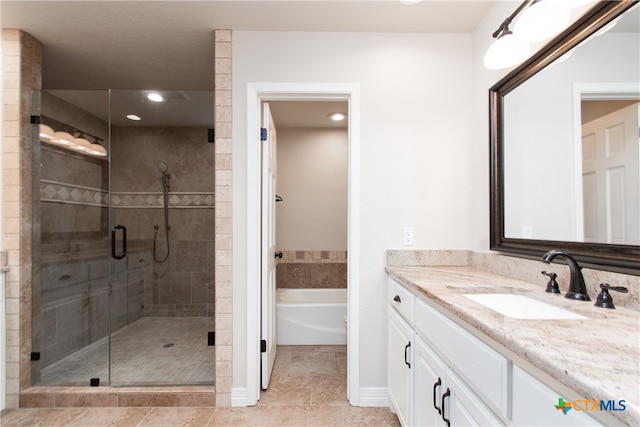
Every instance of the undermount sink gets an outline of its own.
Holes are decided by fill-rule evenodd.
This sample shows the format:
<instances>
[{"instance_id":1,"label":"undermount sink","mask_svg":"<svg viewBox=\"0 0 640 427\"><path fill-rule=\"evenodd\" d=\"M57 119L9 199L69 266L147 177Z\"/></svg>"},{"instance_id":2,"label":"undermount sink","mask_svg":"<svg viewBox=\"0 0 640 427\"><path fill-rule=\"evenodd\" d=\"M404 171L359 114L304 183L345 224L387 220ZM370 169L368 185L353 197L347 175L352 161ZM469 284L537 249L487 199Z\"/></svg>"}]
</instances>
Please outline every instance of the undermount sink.
<instances>
[{"instance_id":1,"label":"undermount sink","mask_svg":"<svg viewBox=\"0 0 640 427\"><path fill-rule=\"evenodd\" d=\"M462 294L466 297L490 309L498 312L508 317L519 319L586 319L587 317L575 313L568 310L551 305L520 294Z\"/></svg>"}]
</instances>

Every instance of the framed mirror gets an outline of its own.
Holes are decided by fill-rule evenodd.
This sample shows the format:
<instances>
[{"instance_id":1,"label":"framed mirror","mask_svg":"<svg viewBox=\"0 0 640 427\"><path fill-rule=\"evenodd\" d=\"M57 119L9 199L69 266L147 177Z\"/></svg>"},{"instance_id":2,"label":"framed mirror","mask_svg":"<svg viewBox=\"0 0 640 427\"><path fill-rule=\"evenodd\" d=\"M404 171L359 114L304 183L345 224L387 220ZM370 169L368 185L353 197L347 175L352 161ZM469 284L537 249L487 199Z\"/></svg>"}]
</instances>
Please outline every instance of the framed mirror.
<instances>
[{"instance_id":1,"label":"framed mirror","mask_svg":"<svg viewBox=\"0 0 640 427\"><path fill-rule=\"evenodd\" d=\"M602 269L625 270L640 275L640 164L638 123L640 119L640 1L600 1L530 58L507 75L490 89L490 170L491 202L490 246L492 250L537 257L551 249L566 250L583 263L596 265Z\"/></svg>"}]
</instances>

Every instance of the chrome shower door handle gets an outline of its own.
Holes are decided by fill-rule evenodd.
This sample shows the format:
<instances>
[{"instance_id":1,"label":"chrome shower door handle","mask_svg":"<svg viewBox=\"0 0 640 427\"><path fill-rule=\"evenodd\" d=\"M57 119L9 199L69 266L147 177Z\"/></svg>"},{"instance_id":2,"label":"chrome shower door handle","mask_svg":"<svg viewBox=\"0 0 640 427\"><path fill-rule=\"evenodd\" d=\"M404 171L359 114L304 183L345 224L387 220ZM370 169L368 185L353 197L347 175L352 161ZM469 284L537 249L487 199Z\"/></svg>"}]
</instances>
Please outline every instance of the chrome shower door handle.
<instances>
[{"instance_id":1,"label":"chrome shower door handle","mask_svg":"<svg viewBox=\"0 0 640 427\"><path fill-rule=\"evenodd\" d=\"M111 234L111 254L114 259L118 260L122 259L126 257L127 246L127 242L126 227L120 224L116 224L112 229ZM122 247L120 253L116 253L116 234L118 230L122 230Z\"/></svg>"}]
</instances>

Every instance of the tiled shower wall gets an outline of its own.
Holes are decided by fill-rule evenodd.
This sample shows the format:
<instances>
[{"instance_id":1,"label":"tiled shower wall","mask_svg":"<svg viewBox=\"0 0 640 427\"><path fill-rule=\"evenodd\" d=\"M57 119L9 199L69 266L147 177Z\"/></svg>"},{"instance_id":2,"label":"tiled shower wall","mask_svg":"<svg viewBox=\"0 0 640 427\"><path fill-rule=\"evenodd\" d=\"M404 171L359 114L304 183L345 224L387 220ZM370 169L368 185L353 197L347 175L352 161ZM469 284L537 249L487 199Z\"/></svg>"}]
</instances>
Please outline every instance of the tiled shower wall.
<instances>
[{"instance_id":1,"label":"tiled shower wall","mask_svg":"<svg viewBox=\"0 0 640 427\"><path fill-rule=\"evenodd\" d=\"M140 283L141 289L129 290L140 294L140 309L144 316L214 316L214 175L214 144L208 143L207 129L198 127L121 127L113 127L112 144L112 190L113 222L126 225L128 246L136 251L136 256L128 256L127 267L121 266L116 283ZM154 226L158 226L156 249L156 260L164 259L167 253L163 203L162 172L158 169L161 162L168 164L169 182L169 257L163 262L153 261Z\"/></svg>"},{"instance_id":2,"label":"tiled shower wall","mask_svg":"<svg viewBox=\"0 0 640 427\"><path fill-rule=\"evenodd\" d=\"M278 260L276 268L276 288L347 288L347 251L283 251L283 257Z\"/></svg>"}]
</instances>

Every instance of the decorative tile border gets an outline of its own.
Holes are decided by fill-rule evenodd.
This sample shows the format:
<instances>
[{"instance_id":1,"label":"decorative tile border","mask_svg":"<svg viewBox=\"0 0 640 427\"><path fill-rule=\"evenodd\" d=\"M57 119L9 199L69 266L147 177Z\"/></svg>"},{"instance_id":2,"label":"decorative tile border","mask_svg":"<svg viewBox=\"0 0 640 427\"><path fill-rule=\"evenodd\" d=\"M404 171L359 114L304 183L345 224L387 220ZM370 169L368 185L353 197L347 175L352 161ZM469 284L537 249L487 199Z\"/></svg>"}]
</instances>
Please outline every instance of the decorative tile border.
<instances>
[{"instance_id":1,"label":"decorative tile border","mask_svg":"<svg viewBox=\"0 0 640 427\"><path fill-rule=\"evenodd\" d=\"M103 207L109 207L109 194L107 190L47 180L41 180L41 202L48 202ZM113 208L136 208L140 209L151 208L163 208L163 192L112 192L111 202ZM205 208L212 209L215 205L215 192L169 192L169 207L174 208Z\"/></svg>"},{"instance_id":2,"label":"decorative tile border","mask_svg":"<svg viewBox=\"0 0 640 427\"><path fill-rule=\"evenodd\" d=\"M282 259L278 259L278 263L347 263L347 251L298 251L284 250Z\"/></svg>"},{"instance_id":3,"label":"decorative tile border","mask_svg":"<svg viewBox=\"0 0 640 427\"><path fill-rule=\"evenodd\" d=\"M163 208L163 192L112 192L112 206L115 208ZM174 208L214 208L215 200L213 192L169 192L169 207Z\"/></svg>"},{"instance_id":4,"label":"decorative tile border","mask_svg":"<svg viewBox=\"0 0 640 427\"><path fill-rule=\"evenodd\" d=\"M109 201L108 190L82 186L41 179L41 202L49 202L81 205L103 207L108 207Z\"/></svg>"}]
</instances>

